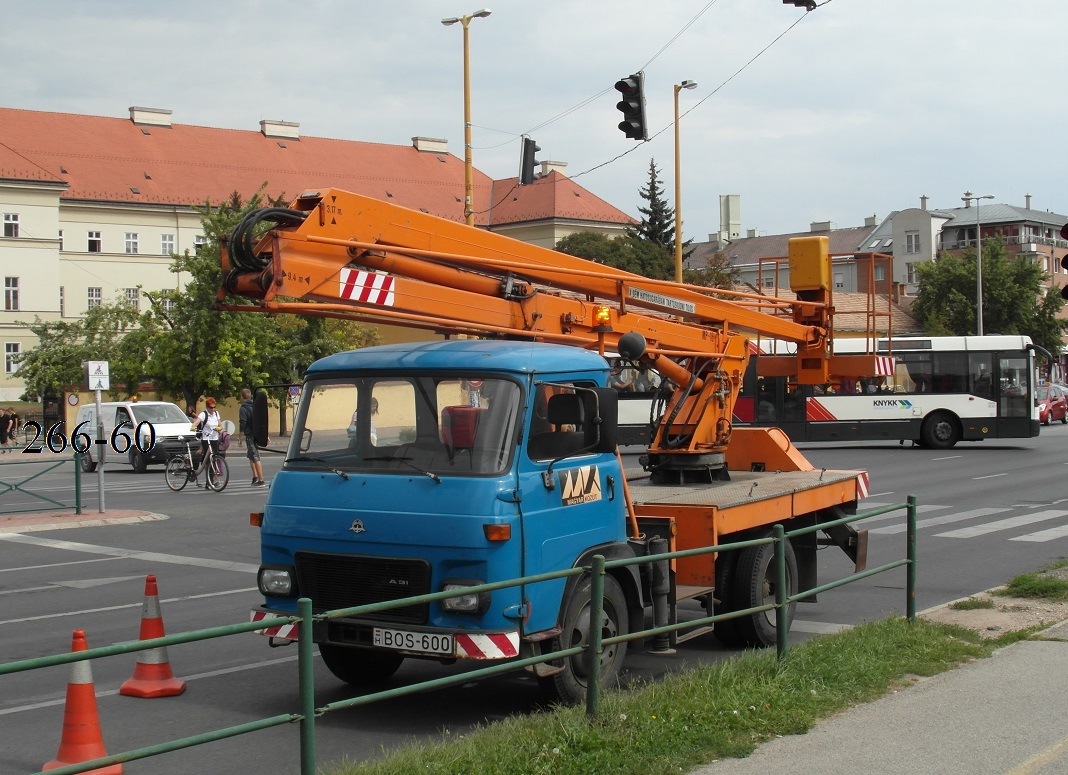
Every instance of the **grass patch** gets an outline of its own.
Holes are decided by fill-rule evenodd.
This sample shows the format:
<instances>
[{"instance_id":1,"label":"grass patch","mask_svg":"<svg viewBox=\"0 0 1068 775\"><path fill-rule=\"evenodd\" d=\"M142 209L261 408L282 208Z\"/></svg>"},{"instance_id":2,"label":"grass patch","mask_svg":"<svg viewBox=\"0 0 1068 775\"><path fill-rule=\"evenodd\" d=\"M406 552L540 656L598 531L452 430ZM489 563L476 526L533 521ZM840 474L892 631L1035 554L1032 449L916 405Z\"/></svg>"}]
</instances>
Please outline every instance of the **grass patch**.
<instances>
[{"instance_id":1,"label":"grass patch","mask_svg":"<svg viewBox=\"0 0 1068 775\"><path fill-rule=\"evenodd\" d=\"M1068 577L1063 573L1056 573L1068 567L1068 559L1061 559L1037 571L1019 575L1010 580L1006 586L1003 594L1011 596L1027 598L1042 598L1058 601L1068 601Z\"/></svg>"},{"instance_id":2,"label":"grass patch","mask_svg":"<svg viewBox=\"0 0 1068 775\"><path fill-rule=\"evenodd\" d=\"M321 768L323 775L454 775L504 775L510 773L585 775L596 772L633 773L686 772L717 759L742 757L773 736L804 733L819 720L852 705L877 698L915 676L929 676L990 654L1003 640L981 641L973 631L918 620L891 619L865 624L841 633L813 638L791 648L782 664L776 662L774 650L752 651L632 690L604 694L598 720L588 723L582 707L560 708L478 727L459 739L409 745L363 765L346 762Z\"/></svg>"},{"instance_id":3,"label":"grass patch","mask_svg":"<svg viewBox=\"0 0 1068 775\"><path fill-rule=\"evenodd\" d=\"M948 608L955 610L966 610L989 609L995 608L995 603L990 599L968 598L956 601L948 605Z\"/></svg>"}]
</instances>

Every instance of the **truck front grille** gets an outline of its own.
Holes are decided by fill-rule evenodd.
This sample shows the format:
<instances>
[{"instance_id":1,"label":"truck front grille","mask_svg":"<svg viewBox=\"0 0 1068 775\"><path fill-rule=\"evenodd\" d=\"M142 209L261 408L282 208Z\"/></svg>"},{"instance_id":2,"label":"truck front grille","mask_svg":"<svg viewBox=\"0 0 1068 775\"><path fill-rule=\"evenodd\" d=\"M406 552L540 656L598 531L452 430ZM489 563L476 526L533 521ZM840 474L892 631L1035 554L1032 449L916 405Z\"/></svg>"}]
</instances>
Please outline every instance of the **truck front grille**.
<instances>
[{"instance_id":1,"label":"truck front grille","mask_svg":"<svg viewBox=\"0 0 1068 775\"><path fill-rule=\"evenodd\" d=\"M295 557L299 594L311 599L315 613L400 599L428 593L431 575L430 564L421 560L304 552L297 552ZM420 624L427 623L430 605L425 603L380 612L364 617L380 621Z\"/></svg>"}]
</instances>

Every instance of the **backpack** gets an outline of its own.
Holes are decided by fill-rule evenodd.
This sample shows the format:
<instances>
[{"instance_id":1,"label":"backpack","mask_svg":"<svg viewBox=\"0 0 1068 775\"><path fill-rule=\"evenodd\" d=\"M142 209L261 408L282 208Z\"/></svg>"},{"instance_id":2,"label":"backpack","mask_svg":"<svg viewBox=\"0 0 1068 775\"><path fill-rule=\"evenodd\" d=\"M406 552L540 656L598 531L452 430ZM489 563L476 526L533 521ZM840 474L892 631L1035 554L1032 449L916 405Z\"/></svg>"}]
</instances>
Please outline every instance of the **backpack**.
<instances>
[{"instance_id":1,"label":"backpack","mask_svg":"<svg viewBox=\"0 0 1068 775\"><path fill-rule=\"evenodd\" d=\"M224 452L228 450L231 442L231 434L225 431L220 429L219 432L218 448L220 452Z\"/></svg>"}]
</instances>

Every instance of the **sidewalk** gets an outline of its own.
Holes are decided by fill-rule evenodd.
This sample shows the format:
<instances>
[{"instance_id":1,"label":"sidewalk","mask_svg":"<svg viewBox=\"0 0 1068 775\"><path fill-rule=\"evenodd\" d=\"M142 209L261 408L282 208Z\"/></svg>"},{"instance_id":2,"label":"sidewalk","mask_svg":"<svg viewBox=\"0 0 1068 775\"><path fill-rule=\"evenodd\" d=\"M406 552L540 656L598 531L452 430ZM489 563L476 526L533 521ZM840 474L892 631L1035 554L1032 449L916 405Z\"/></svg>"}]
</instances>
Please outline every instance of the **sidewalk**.
<instances>
[{"instance_id":1,"label":"sidewalk","mask_svg":"<svg viewBox=\"0 0 1068 775\"><path fill-rule=\"evenodd\" d=\"M992 656L937 675L823 721L806 734L779 738L761 745L749 758L720 760L693 771L690 775L857 775L1043 775L1068 774L1068 620L1036 634L1037 640L1022 641L996 651Z\"/></svg>"},{"instance_id":2,"label":"sidewalk","mask_svg":"<svg viewBox=\"0 0 1068 775\"><path fill-rule=\"evenodd\" d=\"M0 515L0 534L33 532L104 525L110 525L163 520L169 516L141 510L121 509L107 509L101 514L95 504L91 507L84 507L80 515L72 509Z\"/></svg>"}]
</instances>

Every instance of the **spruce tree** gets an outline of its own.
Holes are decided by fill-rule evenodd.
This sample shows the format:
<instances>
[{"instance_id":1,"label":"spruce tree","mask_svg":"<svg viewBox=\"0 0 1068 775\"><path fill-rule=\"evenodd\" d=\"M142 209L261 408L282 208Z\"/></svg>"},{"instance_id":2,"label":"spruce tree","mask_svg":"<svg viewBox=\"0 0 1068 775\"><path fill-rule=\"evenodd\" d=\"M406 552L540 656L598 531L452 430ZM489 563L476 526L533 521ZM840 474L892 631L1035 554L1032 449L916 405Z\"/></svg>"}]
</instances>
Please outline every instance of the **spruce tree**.
<instances>
[{"instance_id":1,"label":"spruce tree","mask_svg":"<svg viewBox=\"0 0 1068 775\"><path fill-rule=\"evenodd\" d=\"M663 197L664 193L655 159L650 159L648 186L639 190L639 196L648 202L648 206L637 208L642 215L642 219L632 233L639 238L657 244L673 253L675 244L674 208L669 206Z\"/></svg>"}]
</instances>

